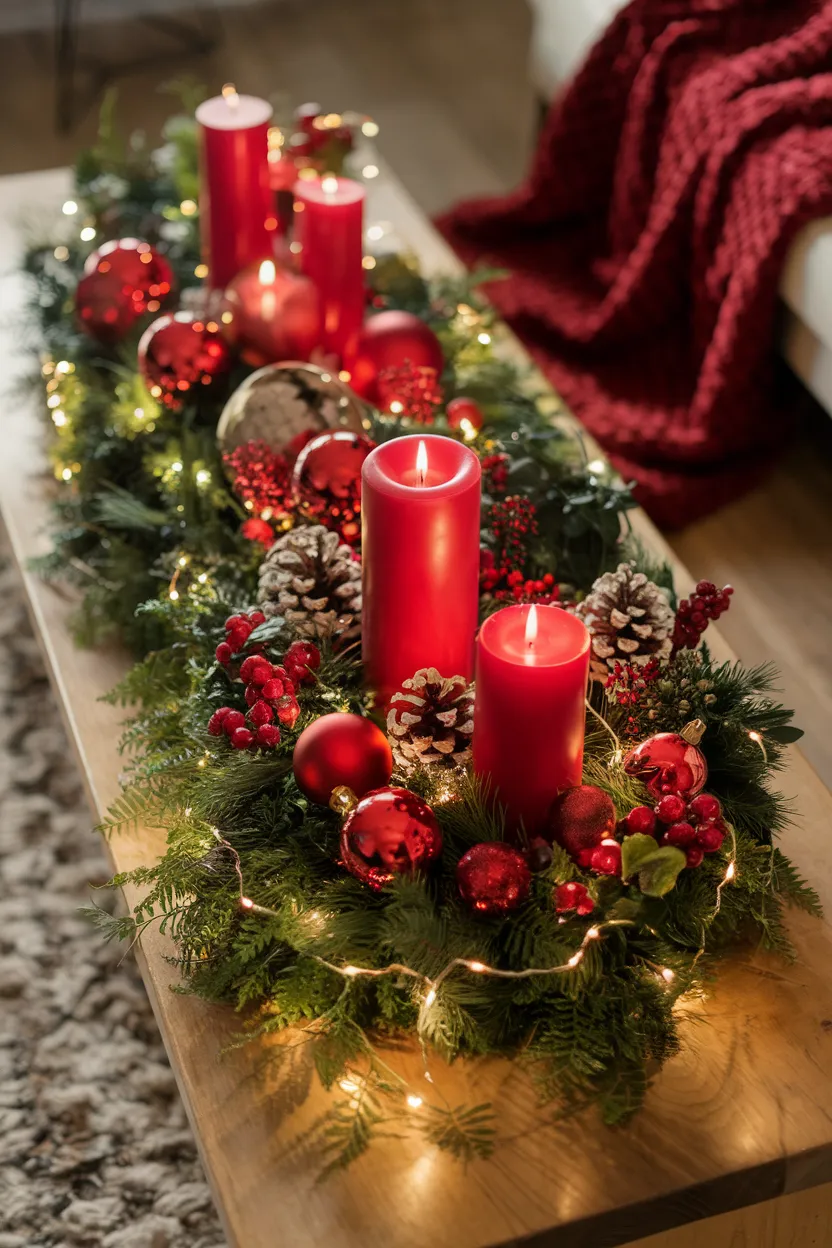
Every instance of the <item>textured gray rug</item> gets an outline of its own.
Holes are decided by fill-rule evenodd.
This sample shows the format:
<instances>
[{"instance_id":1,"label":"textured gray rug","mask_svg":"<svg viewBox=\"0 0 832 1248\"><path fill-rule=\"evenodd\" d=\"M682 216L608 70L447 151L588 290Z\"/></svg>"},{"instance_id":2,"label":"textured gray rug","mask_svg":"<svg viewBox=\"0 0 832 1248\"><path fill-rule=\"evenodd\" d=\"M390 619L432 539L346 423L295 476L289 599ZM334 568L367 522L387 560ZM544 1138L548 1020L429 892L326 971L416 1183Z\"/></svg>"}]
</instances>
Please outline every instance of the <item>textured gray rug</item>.
<instances>
[{"instance_id":1,"label":"textured gray rug","mask_svg":"<svg viewBox=\"0 0 832 1248\"><path fill-rule=\"evenodd\" d=\"M77 912L90 898L89 883L107 879L107 865L95 834L76 770L25 612L16 573L3 566L0 574L0 1248L84 1248L222 1248L224 1241L183 1109L139 975L131 959L119 964L124 951L106 945Z\"/></svg>"}]
</instances>

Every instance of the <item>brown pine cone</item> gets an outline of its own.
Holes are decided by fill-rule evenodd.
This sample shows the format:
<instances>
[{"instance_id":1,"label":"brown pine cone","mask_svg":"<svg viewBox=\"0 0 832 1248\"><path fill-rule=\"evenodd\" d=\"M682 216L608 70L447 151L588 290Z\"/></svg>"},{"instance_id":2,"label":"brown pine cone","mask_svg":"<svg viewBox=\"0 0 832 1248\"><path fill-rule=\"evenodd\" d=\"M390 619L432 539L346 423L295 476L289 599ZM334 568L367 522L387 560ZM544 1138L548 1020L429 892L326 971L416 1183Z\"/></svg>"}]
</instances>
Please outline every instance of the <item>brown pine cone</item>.
<instances>
[{"instance_id":1,"label":"brown pine cone","mask_svg":"<svg viewBox=\"0 0 832 1248\"><path fill-rule=\"evenodd\" d=\"M585 623L592 636L591 678L605 681L614 669L616 662L640 667L652 657L663 663L670 658L675 617L663 590L648 580L644 573L636 572L631 564L622 563L615 572L606 573L596 580L585 600L575 608L577 614Z\"/></svg>"},{"instance_id":2,"label":"brown pine cone","mask_svg":"<svg viewBox=\"0 0 832 1248\"><path fill-rule=\"evenodd\" d=\"M266 616L283 615L301 637L322 638L337 635L343 639L352 640L360 635L361 605L361 567L349 546L341 542L337 534L319 525L297 526L276 540L259 568L259 606Z\"/></svg>"},{"instance_id":3,"label":"brown pine cone","mask_svg":"<svg viewBox=\"0 0 832 1248\"><path fill-rule=\"evenodd\" d=\"M397 768L407 774L418 767L457 766L466 763L470 757L473 726L474 690L462 676L443 678L435 668L425 668L416 672L391 699L387 720L387 731Z\"/></svg>"}]
</instances>

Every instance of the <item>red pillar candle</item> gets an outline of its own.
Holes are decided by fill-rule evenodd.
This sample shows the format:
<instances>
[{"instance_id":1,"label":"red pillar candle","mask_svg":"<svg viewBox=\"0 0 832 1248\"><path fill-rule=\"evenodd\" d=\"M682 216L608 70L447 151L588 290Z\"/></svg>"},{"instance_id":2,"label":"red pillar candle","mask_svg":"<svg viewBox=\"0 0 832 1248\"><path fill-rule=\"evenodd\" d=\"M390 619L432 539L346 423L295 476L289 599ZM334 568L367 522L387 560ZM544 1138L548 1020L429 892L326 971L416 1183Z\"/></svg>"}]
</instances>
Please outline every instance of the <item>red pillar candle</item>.
<instances>
[{"instance_id":1,"label":"red pillar candle","mask_svg":"<svg viewBox=\"0 0 832 1248\"><path fill-rule=\"evenodd\" d=\"M515 832L522 823L528 835L537 835L544 829L550 805L560 790L581 783L586 695L590 654L590 636L582 620L554 605L513 605L494 613L481 626L477 642L473 756L474 773L490 780L492 796L506 808L508 829Z\"/></svg>"},{"instance_id":2,"label":"red pillar candle","mask_svg":"<svg viewBox=\"0 0 832 1248\"><path fill-rule=\"evenodd\" d=\"M299 180L295 185L295 241L300 244L300 261L302 270L317 286L322 302L324 348L343 361L354 349L363 322L365 306L364 279L362 261L364 188L352 180L327 174L321 179Z\"/></svg>"},{"instance_id":3,"label":"red pillar candle","mask_svg":"<svg viewBox=\"0 0 832 1248\"><path fill-rule=\"evenodd\" d=\"M233 87L225 87L222 95L205 101L195 110L200 129L200 223L202 259L209 269L208 282L212 288L224 288L245 267L272 254L274 231L277 225L269 179L268 154L268 130L273 108L265 100L237 93Z\"/></svg>"},{"instance_id":4,"label":"red pillar candle","mask_svg":"<svg viewBox=\"0 0 832 1248\"><path fill-rule=\"evenodd\" d=\"M481 464L471 449L447 437L417 435L392 439L372 450L362 468L363 654L366 678L382 704L420 668L433 666L443 675L471 677L478 608Z\"/></svg>"}]
</instances>

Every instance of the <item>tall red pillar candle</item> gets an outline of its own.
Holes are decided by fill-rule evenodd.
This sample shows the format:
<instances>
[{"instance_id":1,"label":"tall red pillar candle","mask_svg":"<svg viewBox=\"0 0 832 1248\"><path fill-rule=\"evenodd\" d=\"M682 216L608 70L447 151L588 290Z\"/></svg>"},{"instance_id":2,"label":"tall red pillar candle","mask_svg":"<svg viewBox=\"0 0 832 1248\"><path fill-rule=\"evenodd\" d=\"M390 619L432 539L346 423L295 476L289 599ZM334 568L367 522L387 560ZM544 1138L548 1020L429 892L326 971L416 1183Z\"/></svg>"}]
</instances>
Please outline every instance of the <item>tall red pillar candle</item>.
<instances>
[{"instance_id":1,"label":"tall red pillar candle","mask_svg":"<svg viewBox=\"0 0 832 1248\"><path fill-rule=\"evenodd\" d=\"M321 300L323 319L323 348L344 361L354 349L364 318L365 304L363 258L363 211L365 195L363 187L352 180L327 174L321 179L299 180L295 185L295 242L300 244L300 268L317 286Z\"/></svg>"},{"instance_id":2,"label":"tall red pillar candle","mask_svg":"<svg viewBox=\"0 0 832 1248\"><path fill-rule=\"evenodd\" d=\"M225 87L222 95L204 101L195 112L200 128L200 223L202 259L209 271L207 280L212 288L223 289L244 267L272 255L274 232L277 226L270 186L268 159L268 133L272 110L267 101L255 97L237 94L233 87Z\"/></svg>"},{"instance_id":3,"label":"tall red pillar candle","mask_svg":"<svg viewBox=\"0 0 832 1248\"><path fill-rule=\"evenodd\" d=\"M393 439L374 448L362 468L363 655L366 679L382 704L420 668L433 666L444 676L471 676L478 615L478 596L481 474L479 460L470 448L447 437L415 435Z\"/></svg>"},{"instance_id":4,"label":"tall red pillar candle","mask_svg":"<svg viewBox=\"0 0 832 1248\"><path fill-rule=\"evenodd\" d=\"M522 824L528 835L537 835L544 829L549 808L560 790L580 783L582 774L586 695L590 654L590 634L580 619L554 605L513 605L498 611L483 623L477 640L473 756L474 772L490 781L492 797L506 808L508 830L515 833Z\"/></svg>"}]
</instances>

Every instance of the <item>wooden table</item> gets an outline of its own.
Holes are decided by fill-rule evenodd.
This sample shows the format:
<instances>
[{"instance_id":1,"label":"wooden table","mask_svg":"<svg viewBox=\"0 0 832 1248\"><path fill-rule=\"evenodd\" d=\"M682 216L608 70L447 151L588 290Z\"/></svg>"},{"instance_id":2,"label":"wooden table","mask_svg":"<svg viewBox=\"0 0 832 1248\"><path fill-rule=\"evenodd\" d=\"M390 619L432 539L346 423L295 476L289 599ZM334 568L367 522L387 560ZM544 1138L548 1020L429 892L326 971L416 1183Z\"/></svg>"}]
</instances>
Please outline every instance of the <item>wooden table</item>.
<instances>
[{"instance_id":1,"label":"wooden table","mask_svg":"<svg viewBox=\"0 0 832 1248\"><path fill-rule=\"evenodd\" d=\"M692 1008L683 1052L661 1072L641 1114L625 1129L610 1132L591 1115L555 1128L543 1127L528 1084L507 1062L435 1070L449 1101L494 1099L504 1141L492 1159L463 1170L444 1154L413 1139L380 1143L347 1173L315 1188L313 1168L282 1157L287 1140L320 1110L325 1100L303 1055L278 1088L250 1076L258 1054L246 1050L220 1062L217 1053L236 1028L231 1012L169 992L173 972L163 958L167 942L151 931L137 956L229 1240L238 1247L388 1245L398 1248L477 1248L518 1243L555 1248L597 1248L627 1243L664 1230L655 1248L689 1248L708 1239L712 1248L767 1248L830 1243L832 1227L826 1190L808 1191L832 1180L832 946L828 925L799 915L791 926L801 957L795 968L755 955L727 964L709 1000ZM123 653L75 650L66 630L72 595L40 583L25 570L28 558L47 547L41 426L32 403L10 395L13 373L24 368L20 347L21 279L13 273L19 248L18 218L52 228L71 184L65 170L0 179L0 329L4 362L2 509L47 665L96 815L117 795L119 713L96 699L120 677L127 662ZM800 817L781 843L832 905L832 798L802 756L794 750L781 787L795 796ZM373 189L369 220L390 220L430 270L449 269L454 260L396 182L386 174ZM165 843L161 832L142 829L110 843L114 869L125 870L158 857ZM656 552L674 560L643 514L635 516L636 527ZM749 1207L789 1193L804 1193L756 1209ZM680 586L690 584L689 574L676 564ZM721 1213L705 1227L684 1224Z\"/></svg>"}]
</instances>

